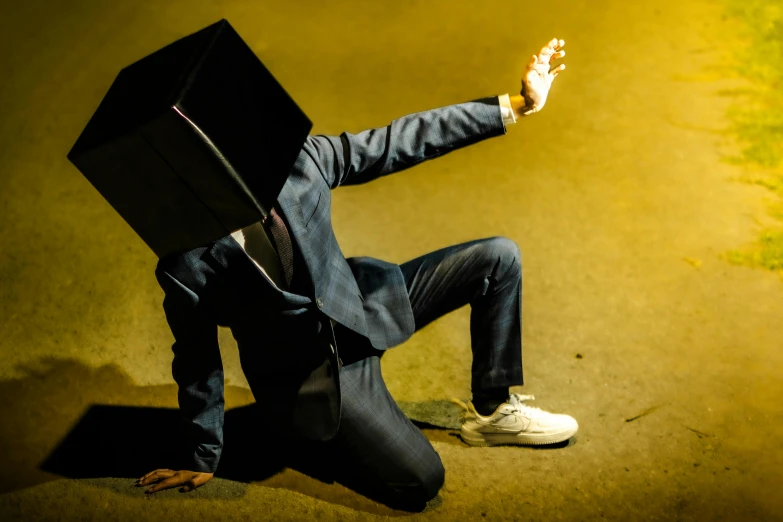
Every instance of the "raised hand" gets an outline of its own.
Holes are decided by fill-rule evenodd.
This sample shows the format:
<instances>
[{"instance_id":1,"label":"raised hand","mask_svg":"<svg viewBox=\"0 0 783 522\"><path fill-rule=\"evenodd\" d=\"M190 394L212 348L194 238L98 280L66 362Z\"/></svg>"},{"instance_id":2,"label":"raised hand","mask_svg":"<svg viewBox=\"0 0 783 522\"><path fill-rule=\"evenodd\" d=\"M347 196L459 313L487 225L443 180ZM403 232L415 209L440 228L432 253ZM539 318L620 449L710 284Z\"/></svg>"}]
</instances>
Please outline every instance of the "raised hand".
<instances>
[{"instance_id":1,"label":"raised hand","mask_svg":"<svg viewBox=\"0 0 783 522\"><path fill-rule=\"evenodd\" d=\"M564 63L551 70L551 61L565 56L564 48L565 41L554 38L537 53L533 55L527 64L521 81L522 85L520 95L524 97L525 105L522 111L522 115L527 115L541 110L546 102L550 87L555 77L566 68Z\"/></svg>"},{"instance_id":2,"label":"raised hand","mask_svg":"<svg viewBox=\"0 0 783 522\"><path fill-rule=\"evenodd\" d=\"M135 486L139 487L151 484L155 484L144 491L148 494L161 490L181 486L180 492L186 492L194 490L207 482L213 477L213 473L199 472L184 470L175 471L168 469L159 469L144 475L136 481Z\"/></svg>"}]
</instances>

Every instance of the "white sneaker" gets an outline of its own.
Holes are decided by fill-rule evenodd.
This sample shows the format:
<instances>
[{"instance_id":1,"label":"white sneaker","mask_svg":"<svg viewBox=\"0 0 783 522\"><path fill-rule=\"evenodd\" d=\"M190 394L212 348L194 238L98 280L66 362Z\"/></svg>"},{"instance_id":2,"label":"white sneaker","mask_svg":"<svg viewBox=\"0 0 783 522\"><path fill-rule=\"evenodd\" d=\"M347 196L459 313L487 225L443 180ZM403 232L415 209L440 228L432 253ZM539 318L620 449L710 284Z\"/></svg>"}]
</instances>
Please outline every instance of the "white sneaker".
<instances>
[{"instance_id":1,"label":"white sneaker","mask_svg":"<svg viewBox=\"0 0 783 522\"><path fill-rule=\"evenodd\" d=\"M578 431L578 424L574 418L563 414L552 414L526 404L522 401L533 400L534 396L511 393L508 402L500 405L491 416L481 416L470 401L466 404L456 398L451 400L463 409L460 416L461 422L461 437L470 446L490 446L507 444L522 445L541 445L562 442L573 436Z\"/></svg>"}]
</instances>

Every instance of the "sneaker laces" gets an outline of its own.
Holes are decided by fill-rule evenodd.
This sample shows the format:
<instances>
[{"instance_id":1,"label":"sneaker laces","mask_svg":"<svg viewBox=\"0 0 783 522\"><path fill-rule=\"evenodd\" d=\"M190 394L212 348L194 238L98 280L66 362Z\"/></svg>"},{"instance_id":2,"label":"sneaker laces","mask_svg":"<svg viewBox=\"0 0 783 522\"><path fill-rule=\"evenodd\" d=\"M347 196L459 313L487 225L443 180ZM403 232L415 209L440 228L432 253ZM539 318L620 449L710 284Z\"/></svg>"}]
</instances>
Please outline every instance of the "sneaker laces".
<instances>
[{"instance_id":1,"label":"sneaker laces","mask_svg":"<svg viewBox=\"0 0 783 522\"><path fill-rule=\"evenodd\" d=\"M515 413L526 414L524 413L534 414L544 412L540 408L531 406L527 404L524 404L524 401L536 400L534 396L514 393L511 393L508 403L511 405Z\"/></svg>"},{"instance_id":2,"label":"sneaker laces","mask_svg":"<svg viewBox=\"0 0 783 522\"><path fill-rule=\"evenodd\" d=\"M525 414L525 413L532 414L539 413L543 411L539 408L524 404L524 401L536 400L533 395L529 395L514 393L510 393L509 400L505 402L511 406L514 413ZM450 401L460 407L461 411L459 417L461 422L471 419L477 418L478 414L474 407L472 407L472 403L469 405L457 398L452 398Z\"/></svg>"}]
</instances>

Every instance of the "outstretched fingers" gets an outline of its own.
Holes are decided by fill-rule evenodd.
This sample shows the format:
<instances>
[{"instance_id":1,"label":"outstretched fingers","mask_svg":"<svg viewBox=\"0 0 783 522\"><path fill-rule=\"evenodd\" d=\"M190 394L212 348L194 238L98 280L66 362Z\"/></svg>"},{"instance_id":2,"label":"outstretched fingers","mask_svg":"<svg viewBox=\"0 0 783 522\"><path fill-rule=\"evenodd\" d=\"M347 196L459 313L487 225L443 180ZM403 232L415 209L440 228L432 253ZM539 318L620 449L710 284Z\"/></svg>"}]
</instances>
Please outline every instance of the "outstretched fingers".
<instances>
[{"instance_id":1,"label":"outstretched fingers","mask_svg":"<svg viewBox=\"0 0 783 522\"><path fill-rule=\"evenodd\" d=\"M538 63L549 64L551 60L562 58L566 53L561 49L565 45L565 41L554 38L544 46L543 46L537 54Z\"/></svg>"},{"instance_id":2,"label":"outstretched fingers","mask_svg":"<svg viewBox=\"0 0 783 522\"><path fill-rule=\"evenodd\" d=\"M163 479L165 479L173 476L177 473L173 470L169 469L157 469L146 474L137 480L136 485L142 486L149 483L153 483Z\"/></svg>"},{"instance_id":3,"label":"outstretched fingers","mask_svg":"<svg viewBox=\"0 0 783 522\"><path fill-rule=\"evenodd\" d=\"M565 41L561 39L553 38L544 49L547 49L546 54L547 63L551 64L551 61L562 58L566 55L566 51L561 48L565 45ZM561 72L565 69L565 64L561 64L549 71L550 78L553 79ZM542 48L542 54L544 51Z\"/></svg>"},{"instance_id":4,"label":"outstretched fingers","mask_svg":"<svg viewBox=\"0 0 783 522\"><path fill-rule=\"evenodd\" d=\"M566 64L560 64L559 66L555 68L550 71L550 75L551 75L553 79L555 77L566 68Z\"/></svg>"},{"instance_id":5,"label":"outstretched fingers","mask_svg":"<svg viewBox=\"0 0 783 522\"><path fill-rule=\"evenodd\" d=\"M537 55L537 59L540 64L548 64L554 52L550 47L543 47Z\"/></svg>"},{"instance_id":6,"label":"outstretched fingers","mask_svg":"<svg viewBox=\"0 0 783 522\"><path fill-rule=\"evenodd\" d=\"M137 481L136 485L141 486L148 484L154 484L144 491L147 493L153 493L158 491L175 487L182 486L180 491L187 492L194 490L205 483L212 478L212 473L197 472L185 470L175 471L166 469L162 469L149 473Z\"/></svg>"},{"instance_id":7,"label":"outstretched fingers","mask_svg":"<svg viewBox=\"0 0 783 522\"><path fill-rule=\"evenodd\" d=\"M178 474L161 481L145 490L145 493L153 493L157 491L174 487L181 485L188 481L188 479L180 474Z\"/></svg>"}]
</instances>

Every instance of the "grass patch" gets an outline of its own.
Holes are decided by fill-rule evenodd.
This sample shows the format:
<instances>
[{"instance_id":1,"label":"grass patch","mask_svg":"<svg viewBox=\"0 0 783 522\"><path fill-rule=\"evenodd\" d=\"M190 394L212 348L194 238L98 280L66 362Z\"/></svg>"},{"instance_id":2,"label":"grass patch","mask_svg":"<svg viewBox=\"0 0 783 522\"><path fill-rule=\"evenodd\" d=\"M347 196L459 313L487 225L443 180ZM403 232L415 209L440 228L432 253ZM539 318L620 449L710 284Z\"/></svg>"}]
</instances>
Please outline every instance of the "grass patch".
<instances>
[{"instance_id":1,"label":"grass patch","mask_svg":"<svg viewBox=\"0 0 783 522\"><path fill-rule=\"evenodd\" d=\"M783 229L769 229L762 232L760 236L758 245L754 248L740 251L740 250L731 251L727 253L726 257L729 262L736 264L755 266L766 268L770 270L783 272Z\"/></svg>"},{"instance_id":2,"label":"grass patch","mask_svg":"<svg viewBox=\"0 0 783 522\"><path fill-rule=\"evenodd\" d=\"M769 207L770 215L783 222L783 3L779 0L723 0L727 16L739 22L739 36L744 43L734 54L732 68L737 75L748 80L753 87L730 93L740 99L741 103L732 107L728 112L731 131L741 145L740 154L725 159L731 164L750 167L752 172L744 181L765 187L780 199ZM766 268L783 273L783 228L762 230L757 244L747 249L728 252L726 257L732 263Z\"/></svg>"}]
</instances>

